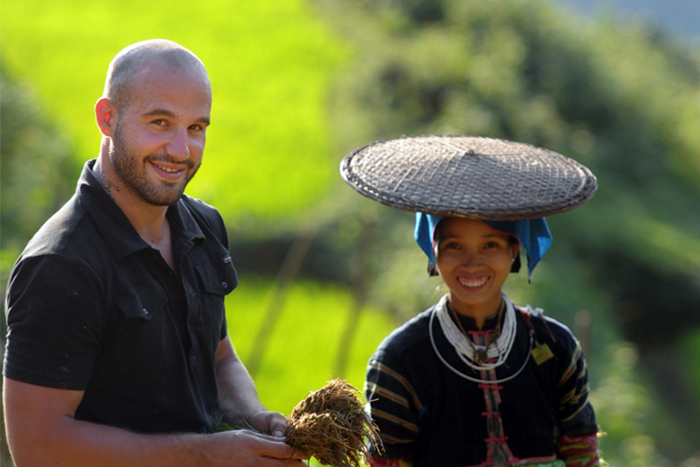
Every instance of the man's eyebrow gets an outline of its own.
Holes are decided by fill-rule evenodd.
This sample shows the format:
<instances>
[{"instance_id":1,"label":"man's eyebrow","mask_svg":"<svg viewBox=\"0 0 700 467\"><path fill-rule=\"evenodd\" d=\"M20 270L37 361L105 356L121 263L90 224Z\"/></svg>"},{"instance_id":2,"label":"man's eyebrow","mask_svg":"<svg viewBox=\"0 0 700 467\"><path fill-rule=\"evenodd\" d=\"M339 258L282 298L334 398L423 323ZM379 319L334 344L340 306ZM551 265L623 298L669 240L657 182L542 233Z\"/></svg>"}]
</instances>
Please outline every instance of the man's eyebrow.
<instances>
[{"instance_id":1,"label":"man's eyebrow","mask_svg":"<svg viewBox=\"0 0 700 467\"><path fill-rule=\"evenodd\" d=\"M173 112L166 109L154 109L150 111L143 114L144 117L164 116L175 119L178 116ZM197 122L203 123L208 126L210 125L210 117L202 116L195 120Z\"/></svg>"},{"instance_id":2,"label":"man's eyebrow","mask_svg":"<svg viewBox=\"0 0 700 467\"><path fill-rule=\"evenodd\" d=\"M166 116L171 118L175 118L176 117L175 113L169 110L163 109L154 109L150 111L143 114L144 117L157 116Z\"/></svg>"}]
</instances>

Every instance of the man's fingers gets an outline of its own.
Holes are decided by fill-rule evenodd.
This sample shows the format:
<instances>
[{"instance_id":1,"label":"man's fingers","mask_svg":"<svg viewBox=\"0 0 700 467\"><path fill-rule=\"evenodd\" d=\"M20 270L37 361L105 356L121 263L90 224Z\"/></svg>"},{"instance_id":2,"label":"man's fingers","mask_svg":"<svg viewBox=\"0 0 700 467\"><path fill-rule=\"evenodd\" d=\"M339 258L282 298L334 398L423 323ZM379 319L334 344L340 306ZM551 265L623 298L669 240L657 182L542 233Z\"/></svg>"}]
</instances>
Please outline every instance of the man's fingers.
<instances>
[{"instance_id":1,"label":"man's fingers","mask_svg":"<svg viewBox=\"0 0 700 467\"><path fill-rule=\"evenodd\" d=\"M303 460L307 460L309 457L309 455L301 449L297 448L293 448L292 452L291 459Z\"/></svg>"}]
</instances>

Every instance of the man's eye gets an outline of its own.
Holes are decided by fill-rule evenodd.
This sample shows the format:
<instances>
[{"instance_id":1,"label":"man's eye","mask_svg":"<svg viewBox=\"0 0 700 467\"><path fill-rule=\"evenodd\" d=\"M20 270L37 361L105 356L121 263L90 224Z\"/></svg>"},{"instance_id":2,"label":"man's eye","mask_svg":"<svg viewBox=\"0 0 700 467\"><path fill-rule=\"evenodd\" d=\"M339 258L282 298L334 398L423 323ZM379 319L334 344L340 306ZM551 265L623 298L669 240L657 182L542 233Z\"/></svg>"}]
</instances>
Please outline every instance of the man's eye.
<instances>
[{"instance_id":1,"label":"man's eye","mask_svg":"<svg viewBox=\"0 0 700 467\"><path fill-rule=\"evenodd\" d=\"M158 119L151 122L156 125L161 126L165 125L165 121L162 119Z\"/></svg>"}]
</instances>

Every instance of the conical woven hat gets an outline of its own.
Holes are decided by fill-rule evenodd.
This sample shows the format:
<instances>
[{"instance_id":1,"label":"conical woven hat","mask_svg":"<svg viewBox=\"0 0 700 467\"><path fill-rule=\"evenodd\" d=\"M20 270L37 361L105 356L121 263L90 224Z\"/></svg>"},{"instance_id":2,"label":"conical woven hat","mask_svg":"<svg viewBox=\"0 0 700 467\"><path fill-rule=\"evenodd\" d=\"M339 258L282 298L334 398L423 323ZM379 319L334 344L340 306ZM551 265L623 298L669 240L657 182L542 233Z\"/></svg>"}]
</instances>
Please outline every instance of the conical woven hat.
<instances>
[{"instance_id":1,"label":"conical woven hat","mask_svg":"<svg viewBox=\"0 0 700 467\"><path fill-rule=\"evenodd\" d=\"M556 152L525 144L498 139L466 136L422 136L418 137L404 137L377 142L357 150L343 159L340 169L344 179L358 192L381 203L407 211L420 211L436 215L465 217L488 220L515 220L547 216L569 210L586 202L593 196L597 188L596 178L585 166Z\"/></svg>"}]
</instances>

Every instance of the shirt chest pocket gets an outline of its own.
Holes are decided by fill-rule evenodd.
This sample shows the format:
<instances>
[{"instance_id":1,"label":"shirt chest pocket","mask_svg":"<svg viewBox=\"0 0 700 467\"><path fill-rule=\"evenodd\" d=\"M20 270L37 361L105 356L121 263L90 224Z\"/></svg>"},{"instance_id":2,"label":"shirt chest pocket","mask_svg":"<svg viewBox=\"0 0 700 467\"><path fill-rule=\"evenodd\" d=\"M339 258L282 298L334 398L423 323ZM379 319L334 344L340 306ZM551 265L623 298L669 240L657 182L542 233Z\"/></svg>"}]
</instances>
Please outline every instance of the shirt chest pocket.
<instances>
[{"instance_id":1,"label":"shirt chest pocket","mask_svg":"<svg viewBox=\"0 0 700 467\"><path fill-rule=\"evenodd\" d=\"M197 264L194 267L203 291L208 294L224 296L233 291L238 284L237 274L233 265L231 256L226 254L213 261L208 263Z\"/></svg>"},{"instance_id":2,"label":"shirt chest pocket","mask_svg":"<svg viewBox=\"0 0 700 467\"><path fill-rule=\"evenodd\" d=\"M200 297L198 325L202 328L214 331L217 339L221 339L221 328L225 319L225 296L235 289L238 284L238 278L229 254L225 254L209 262L194 265L195 276L201 291Z\"/></svg>"},{"instance_id":3,"label":"shirt chest pocket","mask_svg":"<svg viewBox=\"0 0 700 467\"><path fill-rule=\"evenodd\" d=\"M157 284L150 282L151 283L131 284L120 289L113 298L113 302L126 319L139 319L147 321L151 321L161 313L167 304L167 298L165 294Z\"/></svg>"},{"instance_id":4,"label":"shirt chest pocket","mask_svg":"<svg viewBox=\"0 0 700 467\"><path fill-rule=\"evenodd\" d=\"M162 289L153 283L129 284L121 288L112 299L116 309L115 320L103 345L102 357L105 361L103 367L112 369L110 377L137 387L142 384L150 384L160 376L172 364L171 360L177 332L170 320L167 310L167 298Z\"/></svg>"}]
</instances>

